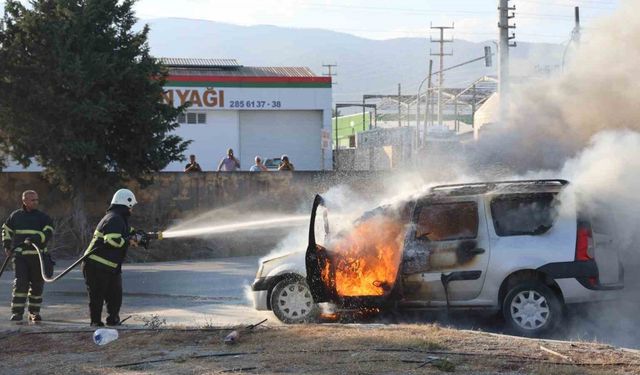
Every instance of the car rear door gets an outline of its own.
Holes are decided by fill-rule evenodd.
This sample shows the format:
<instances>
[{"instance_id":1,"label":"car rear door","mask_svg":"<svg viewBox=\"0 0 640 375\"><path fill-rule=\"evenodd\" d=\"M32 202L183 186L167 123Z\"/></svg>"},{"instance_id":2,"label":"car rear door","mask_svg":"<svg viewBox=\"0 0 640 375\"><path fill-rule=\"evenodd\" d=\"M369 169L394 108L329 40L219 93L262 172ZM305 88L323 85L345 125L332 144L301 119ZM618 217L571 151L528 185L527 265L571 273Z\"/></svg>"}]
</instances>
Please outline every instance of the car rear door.
<instances>
[{"instance_id":1,"label":"car rear door","mask_svg":"<svg viewBox=\"0 0 640 375\"><path fill-rule=\"evenodd\" d=\"M616 228L621 227L616 224L616 218L607 210L603 209L591 215L591 225L595 251L594 257L598 268L598 275L599 282L602 286L613 285L617 285L622 283L623 273L621 264L619 251L622 246L619 241L615 240L621 236L616 236Z\"/></svg>"},{"instance_id":2,"label":"car rear door","mask_svg":"<svg viewBox=\"0 0 640 375\"><path fill-rule=\"evenodd\" d=\"M426 199L418 202L414 211L412 227L407 235L402 266L403 290L405 300L418 302L445 301L446 297L444 286L448 277L451 281L447 285L449 301L473 299L479 295L483 286L490 253L484 203L476 196L452 199Z\"/></svg>"}]
</instances>

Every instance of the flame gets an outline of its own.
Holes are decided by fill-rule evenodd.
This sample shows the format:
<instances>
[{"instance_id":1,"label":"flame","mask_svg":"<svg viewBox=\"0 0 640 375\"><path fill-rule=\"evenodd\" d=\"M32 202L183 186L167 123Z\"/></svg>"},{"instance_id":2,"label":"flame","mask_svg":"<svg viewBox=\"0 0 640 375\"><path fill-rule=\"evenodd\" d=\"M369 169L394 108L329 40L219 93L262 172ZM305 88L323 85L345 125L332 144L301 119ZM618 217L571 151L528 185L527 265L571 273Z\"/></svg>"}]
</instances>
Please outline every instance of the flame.
<instances>
[{"instance_id":1,"label":"flame","mask_svg":"<svg viewBox=\"0 0 640 375\"><path fill-rule=\"evenodd\" d=\"M405 226L400 220L378 216L360 223L346 235L341 237L331 246L333 250L330 255L330 260L321 271L321 277L326 285L335 285L337 294L344 297L365 296L383 296L394 287L400 262Z\"/></svg>"},{"instance_id":2,"label":"flame","mask_svg":"<svg viewBox=\"0 0 640 375\"><path fill-rule=\"evenodd\" d=\"M327 321L336 321L339 319L339 315L336 313L321 313L320 316L321 319Z\"/></svg>"}]
</instances>

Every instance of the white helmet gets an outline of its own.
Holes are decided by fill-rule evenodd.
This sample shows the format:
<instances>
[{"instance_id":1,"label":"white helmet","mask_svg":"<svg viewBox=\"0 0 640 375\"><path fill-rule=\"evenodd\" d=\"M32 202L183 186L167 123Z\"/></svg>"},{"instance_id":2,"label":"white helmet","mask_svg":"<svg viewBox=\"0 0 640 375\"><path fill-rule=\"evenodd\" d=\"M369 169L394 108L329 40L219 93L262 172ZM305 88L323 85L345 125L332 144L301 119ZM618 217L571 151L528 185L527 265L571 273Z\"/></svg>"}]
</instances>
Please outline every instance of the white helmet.
<instances>
[{"instance_id":1,"label":"white helmet","mask_svg":"<svg viewBox=\"0 0 640 375\"><path fill-rule=\"evenodd\" d=\"M122 205L132 208L137 202L135 196L131 190L127 189L119 189L114 195L112 199L111 204L115 204Z\"/></svg>"}]
</instances>

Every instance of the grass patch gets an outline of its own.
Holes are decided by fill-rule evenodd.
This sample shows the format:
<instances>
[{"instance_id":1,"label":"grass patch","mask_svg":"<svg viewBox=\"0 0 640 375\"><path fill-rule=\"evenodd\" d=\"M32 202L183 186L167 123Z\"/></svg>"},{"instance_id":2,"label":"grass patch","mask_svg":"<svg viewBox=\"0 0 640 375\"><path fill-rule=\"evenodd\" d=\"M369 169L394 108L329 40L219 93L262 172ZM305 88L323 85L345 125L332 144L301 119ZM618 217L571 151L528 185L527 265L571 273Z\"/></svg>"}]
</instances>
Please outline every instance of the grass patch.
<instances>
[{"instance_id":1,"label":"grass patch","mask_svg":"<svg viewBox=\"0 0 640 375\"><path fill-rule=\"evenodd\" d=\"M433 366L439 370L445 372L454 372L456 368L455 364L447 359L439 359L432 362Z\"/></svg>"}]
</instances>

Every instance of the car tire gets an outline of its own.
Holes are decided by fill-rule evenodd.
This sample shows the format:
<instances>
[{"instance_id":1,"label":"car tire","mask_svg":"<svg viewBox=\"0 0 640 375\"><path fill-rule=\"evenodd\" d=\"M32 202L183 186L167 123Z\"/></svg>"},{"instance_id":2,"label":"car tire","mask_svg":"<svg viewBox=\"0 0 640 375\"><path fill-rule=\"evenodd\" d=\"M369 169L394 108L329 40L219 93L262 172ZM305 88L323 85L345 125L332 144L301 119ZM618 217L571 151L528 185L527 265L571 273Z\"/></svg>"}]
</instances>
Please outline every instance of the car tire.
<instances>
[{"instance_id":1,"label":"car tire","mask_svg":"<svg viewBox=\"0 0 640 375\"><path fill-rule=\"evenodd\" d=\"M306 282L303 278L289 277L282 280L275 285L270 295L271 309L278 319L287 324L296 324L314 322L317 320L319 313L319 307L313 300L310 289Z\"/></svg>"},{"instance_id":2,"label":"car tire","mask_svg":"<svg viewBox=\"0 0 640 375\"><path fill-rule=\"evenodd\" d=\"M511 288L507 293L504 299L502 307L502 313L508 328L518 335L530 337L538 337L555 329L561 321L563 317L563 304L554 291L544 284L538 281L522 281Z\"/></svg>"}]
</instances>

